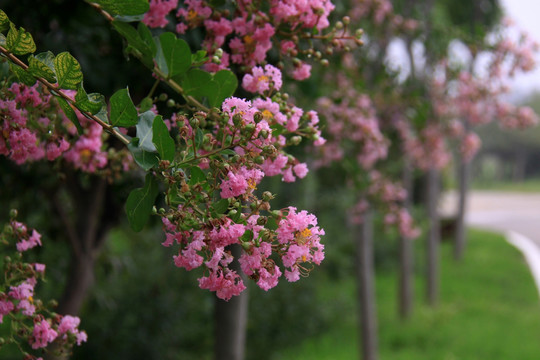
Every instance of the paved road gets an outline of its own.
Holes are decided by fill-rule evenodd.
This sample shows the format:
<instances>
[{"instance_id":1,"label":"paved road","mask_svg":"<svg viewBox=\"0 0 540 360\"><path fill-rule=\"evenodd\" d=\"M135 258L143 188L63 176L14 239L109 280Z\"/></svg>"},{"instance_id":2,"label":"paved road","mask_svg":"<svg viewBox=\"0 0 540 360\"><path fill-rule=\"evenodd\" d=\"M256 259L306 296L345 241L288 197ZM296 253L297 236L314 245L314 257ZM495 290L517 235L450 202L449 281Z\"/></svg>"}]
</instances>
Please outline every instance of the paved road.
<instances>
[{"instance_id":1,"label":"paved road","mask_svg":"<svg viewBox=\"0 0 540 360\"><path fill-rule=\"evenodd\" d=\"M474 191L470 193L467 209L466 222L472 226L495 230L506 231L513 231L519 233L532 240L540 247L540 194L530 193L504 192L486 191ZM444 214L450 214L455 211L457 202L457 194L454 192L449 192L443 196L441 203L441 212Z\"/></svg>"}]
</instances>

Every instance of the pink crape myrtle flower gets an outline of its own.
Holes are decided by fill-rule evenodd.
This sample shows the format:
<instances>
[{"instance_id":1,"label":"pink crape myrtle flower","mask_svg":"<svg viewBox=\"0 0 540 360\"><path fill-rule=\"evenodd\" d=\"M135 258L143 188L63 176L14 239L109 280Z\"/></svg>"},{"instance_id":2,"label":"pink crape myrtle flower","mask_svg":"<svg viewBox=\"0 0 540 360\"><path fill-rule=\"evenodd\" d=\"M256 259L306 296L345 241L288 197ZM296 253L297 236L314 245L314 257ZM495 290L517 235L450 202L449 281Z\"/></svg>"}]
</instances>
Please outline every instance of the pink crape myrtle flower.
<instances>
[{"instance_id":1,"label":"pink crape myrtle flower","mask_svg":"<svg viewBox=\"0 0 540 360\"><path fill-rule=\"evenodd\" d=\"M3 321L3 316L8 314L15 309L14 305L11 301L6 298L5 294L1 293L0 294L0 323L4 322Z\"/></svg>"},{"instance_id":2,"label":"pink crape myrtle flower","mask_svg":"<svg viewBox=\"0 0 540 360\"><path fill-rule=\"evenodd\" d=\"M243 166L235 173L231 171L228 172L227 179L222 182L220 186L221 190L220 194L222 198L230 198L238 196L254 190L264 176L264 174L261 170L255 169L248 169Z\"/></svg>"},{"instance_id":3,"label":"pink crape myrtle flower","mask_svg":"<svg viewBox=\"0 0 540 360\"><path fill-rule=\"evenodd\" d=\"M209 276L199 278L198 280L200 289L207 289L211 291L215 291L218 298L228 301L233 296L238 296L246 288L240 276L234 270L229 270L225 275L222 270L217 272L211 271Z\"/></svg>"},{"instance_id":4,"label":"pink crape myrtle flower","mask_svg":"<svg viewBox=\"0 0 540 360\"><path fill-rule=\"evenodd\" d=\"M142 22L148 26L154 28L163 28L170 22L165 18L170 12L176 8L178 4L178 0L150 0L150 8L143 18Z\"/></svg>"},{"instance_id":5,"label":"pink crape myrtle flower","mask_svg":"<svg viewBox=\"0 0 540 360\"><path fill-rule=\"evenodd\" d=\"M253 68L251 74L246 74L243 79L242 85L246 90L254 93L258 93L262 95L267 91L271 89L279 91L282 85L282 78L281 71L277 68L269 64L264 66L264 68L257 66Z\"/></svg>"},{"instance_id":6,"label":"pink crape myrtle flower","mask_svg":"<svg viewBox=\"0 0 540 360\"><path fill-rule=\"evenodd\" d=\"M42 320L35 324L32 336L29 341L33 349L44 348L50 343L54 341L59 334L51 327L50 323L46 320Z\"/></svg>"},{"instance_id":7,"label":"pink crape myrtle flower","mask_svg":"<svg viewBox=\"0 0 540 360\"><path fill-rule=\"evenodd\" d=\"M31 236L27 239L22 239L16 244L17 250L17 251L22 252L23 252L36 246L41 246L41 235L35 230L33 230Z\"/></svg>"},{"instance_id":8,"label":"pink crape myrtle flower","mask_svg":"<svg viewBox=\"0 0 540 360\"><path fill-rule=\"evenodd\" d=\"M311 76L311 65L303 62L300 65L295 68L292 72L292 76L295 80L300 81L307 79Z\"/></svg>"}]
</instances>

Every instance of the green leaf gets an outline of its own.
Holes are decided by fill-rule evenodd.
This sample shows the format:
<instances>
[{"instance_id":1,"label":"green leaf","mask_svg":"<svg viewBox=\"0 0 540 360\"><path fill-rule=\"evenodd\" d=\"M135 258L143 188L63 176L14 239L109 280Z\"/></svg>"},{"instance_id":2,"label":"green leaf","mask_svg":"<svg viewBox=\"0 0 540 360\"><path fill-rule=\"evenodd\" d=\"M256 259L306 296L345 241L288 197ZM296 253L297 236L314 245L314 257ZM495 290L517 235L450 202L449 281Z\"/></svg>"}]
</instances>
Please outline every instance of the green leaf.
<instances>
[{"instance_id":1,"label":"green leaf","mask_svg":"<svg viewBox=\"0 0 540 360\"><path fill-rule=\"evenodd\" d=\"M149 97L145 97L141 102L139 105L139 109L141 112L145 112L151 109L153 105L153 102L151 98Z\"/></svg>"},{"instance_id":2,"label":"green leaf","mask_svg":"<svg viewBox=\"0 0 540 360\"><path fill-rule=\"evenodd\" d=\"M116 31L120 33L120 35L126 39L128 44L128 52L130 47L132 48L131 52L135 54L143 63L143 64L149 68L154 68L153 59L155 52L145 41L137 31L134 27L127 23L115 20L112 24Z\"/></svg>"},{"instance_id":3,"label":"green leaf","mask_svg":"<svg viewBox=\"0 0 540 360\"><path fill-rule=\"evenodd\" d=\"M208 59L206 55L207 55L207 52L204 50L199 50L194 54L192 54L192 58L191 60L192 64L196 66L201 65L207 61Z\"/></svg>"},{"instance_id":4,"label":"green leaf","mask_svg":"<svg viewBox=\"0 0 540 360\"><path fill-rule=\"evenodd\" d=\"M0 9L0 33L2 33L10 28L10 21L7 15L4 11Z\"/></svg>"},{"instance_id":5,"label":"green leaf","mask_svg":"<svg viewBox=\"0 0 540 360\"><path fill-rule=\"evenodd\" d=\"M18 66L12 63L10 63L10 70L18 77L19 81L29 86L35 85L36 81L36 80L34 76L33 76L29 73Z\"/></svg>"},{"instance_id":6,"label":"green leaf","mask_svg":"<svg viewBox=\"0 0 540 360\"><path fill-rule=\"evenodd\" d=\"M63 52L58 54L54 60L54 66L56 70L57 79L58 83L58 87L62 89L69 89L76 90L83 79L83 74L82 74L80 65L76 59L68 52Z\"/></svg>"},{"instance_id":7,"label":"green leaf","mask_svg":"<svg viewBox=\"0 0 540 360\"><path fill-rule=\"evenodd\" d=\"M148 0L92 0L101 6L103 10L114 16L129 16L138 15L146 13L149 9L149 5Z\"/></svg>"},{"instance_id":8,"label":"green leaf","mask_svg":"<svg viewBox=\"0 0 540 360\"><path fill-rule=\"evenodd\" d=\"M151 58L155 57L157 49L156 45L153 38L152 34L149 28L142 22L140 22L137 27L137 30L139 35L143 42L147 45L150 50L148 54Z\"/></svg>"},{"instance_id":9,"label":"green leaf","mask_svg":"<svg viewBox=\"0 0 540 360\"><path fill-rule=\"evenodd\" d=\"M211 107L219 107L222 103L224 99L233 95L238 85L238 81L235 75L230 71L226 70L222 70L213 75L205 71L198 69L190 69L187 73L181 80L182 85L187 94L192 96L202 101L205 97Z\"/></svg>"},{"instance_id":10,"label":"green leaf","mask_svg":"<svg viewBox=\"0 0 540 360\"><path fill-rule=\"evenodd\" d=\"M100 112L106 105L103 94L95 93L87 94L83 86L82 81L75 96L75 104L80 110L88 112L94 115Z\"/></svg>"},{"instance_id":11,"label":"green leaf","mask_svg":"<svg viewBox=\"0 0 540 360\"><path fill-rule=\"evenodd\" d=\"M147 171L154 167L157 167L159 163L159 158L155 152L150 152L146 151L138 146L139 138L134 138L130 144L128 144L128 149L132 154L136 163L143 169Z\"/></svg>"},{"instance_id":12,"label":"green leaf","mask_svg":"<svg viewBox=\"0 0 540 360\"><path fill-rule=\"evenodd\" d=\"M199 128L197 128L195 135L195 144L196 148L200 148L203 142L204 135L201 129Z\"/></svg>"},{"instance_id":13,"label":"green leaf","mask_svg":"<svg viewBox=\"0 0 540 360\"><path fill-rule=\"evenodd\" d=\"M229 202L228 199L221 199L221 200L215 203L213 207L215 212L218 214L222 214L226 212L229 206Z\"/></svg>"},{"instance_id":14,"label":"green leaf","mask_svg":"<svg viewBox=\"0 0 540 360\"><path fill-rule=\"evenodd\" d=\"M143 188L134 189L129 195L126 203L125 208L131 228L135 231L139 231L142 230L147 222L150 215L156 198L159 192L158 184L152 174L147 174L145 180L145 184Z\"/></svg>"},{"instance_id":15,"label":"green leaf","mask_svg":"<svg viewBox=\"0 0 540 360\"><path fill-rule=\"evenodd\" d=\"M152 127L153 131L153 136L152 141L156 147L159 154L162 160L167 160L172 162L174 160L175 152L175 146L174 141L170 135L168 130L161 116L155 116Z\"/></svg>"},{"instance_id":16,"label":"green leaf","mask_svg":"<svg viewBox=\"0 0 540 360\"><path fill-rule=\"evenodd\" d=\"M66 116L76 127L80 136L81 135L83 134L83 129L78 119L74 109L70 106L67 101L60 97L56 97L57 100L61 108Z\"/></svg>"},{"instance_id":17,"label":"green leaf","mask_svg":"<svg viewBox=\"0 0 540 360\"><path fill-rule=\"evenodd\" d=\"M15 25L11 22L9 31L6 38L6 46L8 50L12 53L16 55L24 55L30 53L34 53L36 50L36 46L32 37L31 34L25 31L24 28L16 29Z\"/></svg>"},{"instance_id":18,"label":"green leaf","mask_svg":"<svg viewBox=\"0 0 540 360\"><path fill-rule=\"evenodd\" d=\"M136 126L136 135L139 139L139 147L146 151L153 152L158 151L152 141L152 137L153 133L152 127L154 119L157 116L151 111L147 111L139 115L139 120Z\"/></svg>"},{"instance_id":19,"label":"green leaf","mask_svg":"<svg viewBox=\"0 0 540 360\"><path fill-rule=\"evenodd\" d=\"M235 74L228 70L221 70L214 74L213 80L219 84L219 89L216 95L210 100L209 98L209 105L212 107L220 107L224 100L229 97L233 95L237 88L238 84L238 80Z\"/></svg>"},{"instance_id":20,"label":"green leaf","mask_svg":"<svg viewBox=\"0 0 540 360\"><path fill-rule=\"evenodd\" d=\"M116 126L127 127L136 125L138 122L138 117L137 110L130 97L128 89L121 89L113 94L110 100L110 106L111 108L110 115L111 125Z\"/></svg>"},{"instance_id":21,"label":"green leaf","mask_svg":"<svg viewBox=\"0 0 540 360\"><path fill-rule=\"evenodd\" d=\"M54 54L49 51L47 52L41 53L35 56L29 56L28 60L29 62L29 66L28 71L33 75L37 77L41 77L48 81L52 83L56 83L56 78L54 66Z\"/></svg>"},{"instance_id":22,"label":"green leaf","mask_svg":"<svg viewBox=\"0 0 540 360\"><path fill-rule=\"evenodd\" d=\"M239 240L242 242L248 242L252 240L254 235L253 231L248 229L244 233L240 238Z\"/></svg>"},{"instance_id":23,"label":"green leaf","mask_svg":"<svg viewBox=\"0 0 540 360\"><path fill-rule=\"evenodd\" d=\"M0 46L6 47L6 38L4 34L0 33Z\"/></svg>"},{"instance_id":24,"label":"green leaf","mask_svg":"<svg viewBox=\"0 0 540 360\"><path fill-rule=\"evenodd\" d=\"M191 177L189 181L189 185L193 185L206 181L206 176L202 170L197 166L193 166L190 170L190 175Z\"/></svg>"},{"instance_id":25,"label":"green leaf","mask_svg":"<svg viewBox=\"0 0 540 360\"><path fill-rule=\"evenodd\" d=\"M188 44L182 39L178 39L172 32L167 32L160 35L160 43L164 59L167 65L168 72L168 76L171 77L183 74L191 67L191 51Z\"/></svg>"}]
</instances>

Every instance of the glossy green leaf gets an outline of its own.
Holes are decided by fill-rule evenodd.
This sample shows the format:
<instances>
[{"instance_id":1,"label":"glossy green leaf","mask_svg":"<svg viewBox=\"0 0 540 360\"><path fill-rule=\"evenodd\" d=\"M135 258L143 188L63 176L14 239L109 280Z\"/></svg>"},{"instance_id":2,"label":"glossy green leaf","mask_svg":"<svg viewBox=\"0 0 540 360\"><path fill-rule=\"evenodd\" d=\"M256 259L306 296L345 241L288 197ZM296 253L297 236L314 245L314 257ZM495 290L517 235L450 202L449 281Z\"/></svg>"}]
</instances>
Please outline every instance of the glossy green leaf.
<instances>
[{"instance_id":1,"label":"glossy green leaf","mask_svg":"<svg viewBox=\"0 0 540 360\"><path fill-rule=\"evenodd\" d=\"M10 28L10 21L7 15L4 11L0 9L0 32L2 33Z\"/></svg>"},{"instance_id":2,"label":"glossy green leaf","mask_svg":"<svg viewBox=\"0 0 540 360\"><path fill-rule=\"evenodd\" d=\"M128 89L121 89L113 94L110 100L110 105L111 109L110 114L110 120L112 125L115 126L127 127L136 125L138 122L138 117L137 110L130 97Z\"/></svg>"},{"instance_id":3,"label":"glossy green leaf","mask_svg":"<svg viewBox=\"0 0 540 360\"><path fill-rule=\"evenodd\" d=\"M157 48L153 38L153 36L149 28L142 22L140 22L137 27L137 31L139 35L143 42L147 45L150 50L148 54L151 58L155 57Z\"/></svg>"},{"instance_id":4,"label":"glossy green leaf","mask_svg":"<svg viewBox=\"0 0 540 360\"><path fill-rule=\"evenodd\" d=\"M136 126L136 135L139 139L139 147L146 151L153 152L158 151L152 141L152 137L153 133L152 127L154 119L157 116L151 111L147 111L139 115L139 120Z\"/></svg>"},{"instance_id":5,"label":"glossy green leaf","mask_svg":"<svg viewBox=\"0 0 540 360\"><path fill-rule=\"evenodd\" d=\"M54 65L56 72L58 87L61 89L69 89L76 90L83 79L83 74L82 74L80 65L76 59L68 52L62 52L55 57L54 61Z\"/></svg>"},{"instance_id":6,"label":"glossy green leaf","mask_svg":"<svg viewBox=\"0 0 540 360\"><path fill-rule=\"evenodd\" d=\"M159 192L158 184L152 174L147 174L145 180L145 184L143 188L134 189L129 195L125 205L125 208L131 228L135 231L139 231L142 230L147 222L150 215L156 198Z\"/></svg>"},{"instance_id":7,"label":"glossy green leaf","mask_svg":"<svg viewBox=\"0 0 540 360\"><path fill-rule=\"evenodd\" d=\"M70 105L67 101L60 97L56 97L57 100L61 108L68 119L74 124L77 129L78 132L81 136L83 133L83 129L78 119L75 111Z\"/></svg>"},{"instance_id":8,"label":"glossy green leaf","mask_svg":"<svg viewBox=\"0 0 540 360\"><path fill-rule=\"evenodd\" d=\"M149 4L148 0L91 0L100 5L102 9L106 11L110 14L114 16L129 16L138 15L146 13L149 9Z\"/></svg>"},{"instance_id":9,"label":"glossy green leaf","mask_svg":"<svg viewBox=\"0 0 540 360\"><path fill-rule=\"evenodd\" d=\"M182 39L178 39L172 32L167 32L160 35L160 42L163 56L166 63L168 71L167 73L169 77L180 75L186 72L191 67L191 51L188 44Z\"/></svg>"},{"instance_id":10,"label":"glossy green leaf","mask_svg":"<svg viewBox=\"0 0 540 360\"><path fill-rule=\"evenodd\" d=\"M167 160L173 162L175 155L175 146L174 141L170 135L169 131L163 120L161 116L155 116L152 127L153 131L153 136L152 140L162 160Z\"/></svg>"},{"instance_id":11,"label":"glossy green leaf","mask_svg":"<svg viewBox=\"0 0 540 360\"><path fill-rule=\"evenodd\" d=\"M243 242L248 242L252 240L254 235L253 231L248 229L244 233L240 238L240 241Z\"/></svg>"},{"instance_id":12,"label":"glossy green leaf","mask_svg":"<svg viewBox=\"0 0 540 360\"><path fill-rule=\"evenodd\" d=\"M193 166L190 170L190 176L189 185L194 185L198 183L204 182L206 180L206 176L202 170L197 166Z\"/></svg>"},{"instance_id":13,"label":"glossy green leaf","mask_svg":"<svg viewBox=\"0 0 540 360\"><path fill-rule=\"evenodd\" d=\"M130 144L128 144L128 149L132 154L135 161L143 170L147 171L154 167L157 167L159 163L159 159L156 152L150 152L146 151L138 146L139 138L134 138Z\"/></svg>"},{"instance_id":14,"label":"glossy green leaf","mask_svg":"<svg viewBox=\"0 0 540 360\"><path fill-rule=\"evenodd\" d=\"M133 26L130 25L130 24L114 20L112 24L116 31L120 33L120 35L126 39L128 44L128 50L135 54L143 63L143 64L149 68L153 68L153 59L155 52L145 41Z\"/></svg>"},{"instance_id":15,"label":"glossy green leaf","mask_svg":"<svg viewBox=\"0 0 540 360\"><path fill-rule=\"evenodd\" d=\"M235 74L228 70L221 70L214 74L213 80L218 83L219 86L217 94L210 100L209 98L209 105L213 107L221 107L221 105L225 99L233 95L237 88L238 84L238 80Z\"/></svg>"},{"instance_id":16,"label":"glossy green leaf","mask_svg":"<svg viewBox=\"0 0 540 360\"><path fill-rule=\"evenodd\" d=\"M11 22L9 31L6 38L6 46L8 50L12 53L16 55L23 55L36 52L36 46L32 37L31 34L25 31L24 28L20 28L17 30L16 26Z\"/></svg>"},{"instance_id":17,"label":"glossy green leaf","mask_svg":"<svg viewBox=\"0 0 540 360\"><path fill-rule=\"evenodd\" d=\"M29 73L18 66L10 62L9 66L11 71L12 72L16 75L20 82L21 82L29 86L33 86L36 82L36 78Z\"/></svg>"},{"instance_id":18,"label":"glossy green leaf","mask_svg":"<svg viewBox=\"0 0 540 360\"><path fill-rule=\"evenodd\" d=\"M141 102L139 105L139 109L141 112L145 112L151 109L153 105L153 102L151 98L149 97L145 97Z\"/></svg>"},{"instance_id":19,"label":"glossy green leaf","mask_svg":"<svg viewBox=\"0 0 540 360\"><path fill-rule=\"evenodd\" d=\"M103 94L95 93L87 94L81 82L77 91L75 98L75 104L80 110L88 112L94 115L100 112L106 105Z\"/></svg>"},{"instance_id":20,"label":"glossy green leaf","mask_svg":"<svg viewBox=\"0 0 540 360\"><path fill-rule=\"evenodd\" d=\"M228 199L221 199L221 200L215 203L213 207L215 212L218 214L222 214L226 212L229 206L229 202Z\"/></svg>"},{"instance_id":21,"label":"glossy green leaf","mask_svg":"<svg viewBox=\"0 0 540 360\"><path fill-rule=\"evenodd\" d=\"M52 83L56 83L56 78L54 66L54 54L49 51L47 52L41 53L35 56L29 56L28 60L29 64L28 71L33 75L37 77L41 77L48 81Z\"/></svg>"}]
</instances>

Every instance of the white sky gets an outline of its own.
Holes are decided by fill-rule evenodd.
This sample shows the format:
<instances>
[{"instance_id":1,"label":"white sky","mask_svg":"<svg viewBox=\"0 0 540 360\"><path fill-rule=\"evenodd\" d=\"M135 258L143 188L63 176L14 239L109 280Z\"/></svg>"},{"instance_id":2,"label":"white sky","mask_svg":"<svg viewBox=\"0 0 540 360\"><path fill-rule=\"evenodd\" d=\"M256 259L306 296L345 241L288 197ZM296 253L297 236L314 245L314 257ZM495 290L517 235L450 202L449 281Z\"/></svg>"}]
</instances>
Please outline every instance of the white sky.
<instances>
[{"instance_id":1,"label":"white sky","mask_svg":"<svg viewBox=\"0 0 540 360\"><path fill-rule=\"evenodd\" d=\"M499 0L503 8L505 15L513 20L517 29L528 33L532 39L536 41L540 44L540 0ZM518 74L510 83L511 91L510 98L518 100L528 97L532 92L536 91L540 92L540 53L538 53L536 59L538 64L535 71L524 74ZM390 44L387 60L390 66L397 70L399 68L403 78L409 75L409 65L404 52L403 44L401 40L396 40ZM416 54L415 58L420 62L422 58L422 49L417 47L413 49ZM465 51L459 51L459 45L455 50L462 55L468 53ZM421 64L416 65L421 69Z\"/></svg>"},{"instance_id":2,"label":"white sky","mask_svg":"<svg viewBox=\"0 0 540 360\"><path fill-rule=\"evenodd\" d=\"M506 15L515 21L515 25L526 32L535 40L540 43L540 0L500 0L502 6ZM512 90L517 93L525 96L534 91L540 91L540 53L536 55L537 65L535 72L517 75L512 84Z\"/></svg>"}]
</instances>

